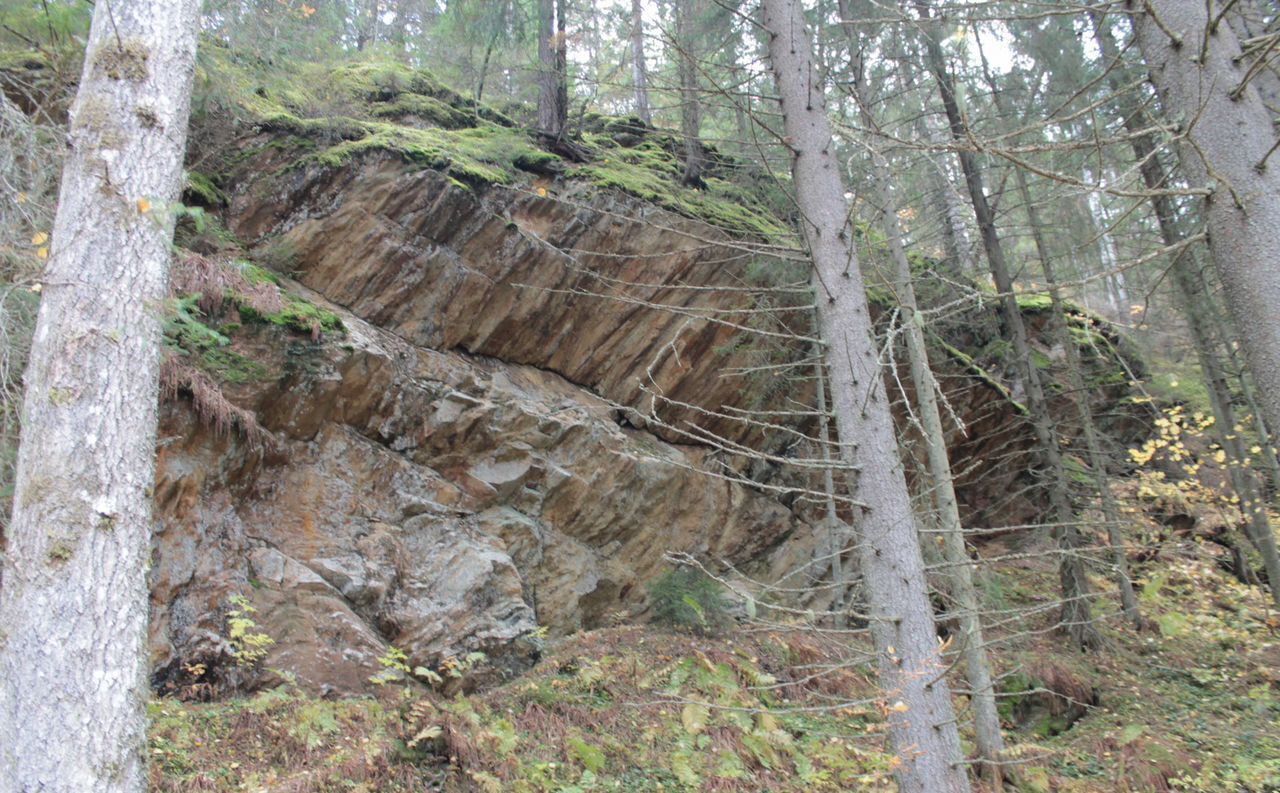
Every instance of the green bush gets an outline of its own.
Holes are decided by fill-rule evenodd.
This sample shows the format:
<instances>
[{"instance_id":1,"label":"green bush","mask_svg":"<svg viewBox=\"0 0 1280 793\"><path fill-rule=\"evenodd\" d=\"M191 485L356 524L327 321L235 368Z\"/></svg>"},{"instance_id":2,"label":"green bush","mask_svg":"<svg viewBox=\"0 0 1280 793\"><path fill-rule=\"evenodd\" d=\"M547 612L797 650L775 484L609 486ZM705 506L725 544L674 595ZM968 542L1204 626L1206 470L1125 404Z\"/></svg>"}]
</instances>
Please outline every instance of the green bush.
<instances>
[{"instance_id":1,"label":"green bush","mask_svg":"<svg viewBox=\"0 0 1280 793\"><path fill-rule=\"evenodd\" d=\"M676 628L691 630L701 633L712 633L722 628L728 623L727 602L724 597L721 585L698 568L681 566L667 572L652 584L649 590L653 619L656 623Z\"/></svg>"}]
</instances>

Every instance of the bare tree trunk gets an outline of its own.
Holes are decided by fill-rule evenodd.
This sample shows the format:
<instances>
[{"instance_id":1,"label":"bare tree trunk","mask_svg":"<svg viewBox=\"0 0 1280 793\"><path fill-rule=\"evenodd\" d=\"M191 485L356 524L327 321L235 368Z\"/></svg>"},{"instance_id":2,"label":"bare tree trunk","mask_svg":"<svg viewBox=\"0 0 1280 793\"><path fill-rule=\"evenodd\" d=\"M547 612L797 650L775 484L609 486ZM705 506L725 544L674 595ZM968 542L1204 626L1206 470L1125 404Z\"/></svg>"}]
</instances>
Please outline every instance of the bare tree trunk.
<instances>
[{"instance_id":1,"label":"bare tree trunk","mask_svg":"<svg viewBox=\"0 0 1280 793\"><path fill-rule=\"evenodd\" d=\"M636 116L647 125L652 123L648 91L648 77L644 44L644 34L642 0L632 0L630 37L632 53L633 79L636 101Z\"/></svg>"},{"instance_id":2,"label":"bare tree trunk","mask_svg":"<svg viewBox=\"0 0 1280 793\"><path fill-rule=\"evenodd\" d=\"M1059 550L1059 574L1063 598L1061 622L1074 642L1082 648L1095 649L1105 644L1092 619L1089 585L1083 561L1079 554L1084 543L1075 521L1065 468L1037 369L1032 359L1027 331L1016 297L1001 243L976 159L971 151L962 147L958 153L991 271L1002 300L1005 321L1027 395L1028 409L1039 448L1055 526L1053 531ZM953 137L963 145L967 138L967 129L960 113L954 90L937 37L936 25L929 24L925 36L928 60L937 80ZM922 17L928 18L927 3L917 0Z\"/></svg>"},{"instance_id":3,"label":"bare tree trunk","mask_svg":"<svg viewBox=\"0 0 1280 793\"><path fill-rule=\"evenodd\" d=\"M1088 400L1089 392L1083 377L1079 354L1067 328L1065 307L1061 298L1053 262L1045 241L1038 211L1033 203L1024 170L1018 168L1015 172L1019 190L1025 206L1034 242L1047 284L1052 306L1051 327L1055 345L1060 345L1064 352L1069 389L1074 394L1090 468L1100 500L1115 571L1115 577L1124 613L1135 629L1141 630L1142 623L1136 596L1129 573L1124 540L1121 530L1123 517L1110 486L1101 441ZM993 97L998 95L993 86Z\"/></svg>"},{"instance_id":4,"label":"bare tree trunk","mask_svg":"<svg viewBox=\"0 0 1280 793\"><path fill-rule=\"evenodd\" d=\"M1240 508L1246 523L1246 536L1262 556L1273 600L1280 606L1280 557L1262 496L1246 465L1247 455L1242 438L1235 428L1238 422L1226 372L1221 368L1211 327L1212 320L1202 303L1204 291L1203 282L1190 262L1193 257L1184 251L1172 266L1173 280L1187 318L1217 427L1219 442L1227 458L1228 471L1232 486L1240 500Z\"/></svg>"},{"instance_id":5,"label":"bare tree trunk","mask_svg":"<svg viewBox=\"0 0 1280 793\"><path fill-rule=\"evenodd\" d=\"M702 175L705 168L705 156L700 138L702 110L696 51L696 17L695 0L676 0L676 28L674 45L677 52L677 67L681 96L681 131L684 139L685 165L682 181L685 186L702 186Z\"/></svg>"},{"instance_id":6,"label":"bare tree trunk","mask_svg":"<svg viewBox=\"0 0 1280 793\"><path fill-rule=\"evenodd\" d=\"M369 0L365 25L359 25L357 39L357 50L362 52L366 45L376 44L379 18L378 13L379 0Z\"/></svg>"},{"instance_id":7,"label":"bare tree trunk","mask_svg":"<svg viewBox=\"0 0 1280 793\"><path fill-rule=\"evenodd\" d=\"M567 120L567 108L562 100L568 91L561 91L564 80L560 57L564 29L557 30L557 6L562 4L564 0L539 0L538 9L539 94L538 111L539 130L546 136L559 139L563 134Z\"/></svg>"},{"instance_id":8,"label":"bare tree trunk","mask_svg":"<svg viewBox=\"0 0 1280 793\"><path fill-rule=\"evenodd\" d=\"M480 105L482 101L491 57L499 35L499 30L496 28L490 37L485 50L477 80L477 84L474 96L476 106L476 112L479 113L480 109Z\"/></svg>"},{"instance_id":9,"label":"bare tree trunk","mask_svg":"<svg viewBox=\"0 0 1280 793\"><path fill-rule=\"evenodd\" d=\"M875 177L882 222L894 266L894 285L902 312L903 331L906 339L912 382L917 395L918 411L926 448L931 492L944 542L943 557L947 566L950 593L956 604L962 637L961 651L973 703L975 735L983 772L998 790L1003 788L1001 763L1004 748L992 676L980 619L980 603L973 577L973 564L966 548L943 426L936 395L938 387L930 366L922 327L923 315L919 314L911 276L911 267L905 251L890 188L887 164L882 161L877 165Z\"/></svg>"},{"instance_id":10,"label":"bare tree trunk","mask_svg":"<svg viewBox=\"0 0 1280 793\"><path fill-rule=\"evenodd\" d=\"M1089 401L1089 393L1084 380L1079 355L1067 325L1065 307L1061 297L1052 256L1046 242L1038 209L1033 201L1024 169L1015 167L1015 176L1020 197L1023 202L1034 244L1048 288L1051 304L1050 329L1054 345L1062 347L1070 392L1074 395L1090 469L1099 495L1123 611L1135 629L1141 630L1142 623L1135 592L1129 574L1124 539L1121 533L1122 515L1108 481L1105 458ZM980 38L974 34L984 76L990 90L994 106L1002 114L1006 111L1000 89L990 70Z\"/></svg>"},{"instance_id":11,"label":"bare tree trunk","mask_svg":"<svg viewBox=\"0 0 1280 793\"><path fill-rule=\"evenodd\" d=\"M1259 59L1267 60L1272 51L1265 46L1266 39L1261 37L1268 35L1268 17L1272 17L1272 25L1277 11L1274 0L1240 0L1222 7L1226 12L1226 19L1243 44L1250 39L1256 39L1263 45L1254 50L1254 56L1244 63L1250 64ZM1254 82L1265 105L1274 118L1280 111L1280 72L1275 60L1271 59L1254 77Z\"/></svg>"},{"instance_id":12,"label":"bare tree trunk","mask_svg":"<svg viewBox=\"0 0 1280 793\"><path fill-rule=\"evenodd\" d=\"M568 40L567 29L567 7L569 0L555 0L556 10L555 56L556 104L558 116L557 121L559 130L558 135L563 136L567 122L569 109L567 44Z\"/></svg>"},{"instance_id":13,"label":"bare tree trunk","mask_svg":"<svg viewBox=\"0 0 1280 793\"><path fill-rule=\"evenodd\" d=\"M1226 316L1216 311L1211 315L1217 320L1219 328L1220 348L1225 351L1239 387L1255 423L1268 480L1272 493L1280 492L1280 459L1276 455L1275 438L1265 420L1254 384L1245 368L1239 360L1236 347L1241 335Z\"/></svg>"},{"instance_id":14,"label":"bare tree trunk","mask_svg":"<svg viewBox=\"0 0 1280 793\"><path fill-rule=\"evenodd\" d=\"M1280 248L1280 163L1272 162L1276 138L1272 120L1254 84L1242 82L1249 65L1240 63L1241 47L1230 25L1220 25L1210 34L1207 4L1196 0L1127 0L1126 5L1134 14L1135 33L1166 113L1180 118L1184 124L1181 162L1191 183L1214 190L1206 201L1211 250L1237 327L1249 329L1243 336L1245 353L1256 382L1268 426L1280 428L1280 311L1280 269L1275 258Z\"/></svg>"},{"instance_id":15,"label":"bare tree trunk","mask_svg":"<svg viewBox=\"0 0 1280 793\"><path fill-rule=\"evenodd\" d=\"M1280 556L1277 552L1275 537L1258 493L1244 466L1246 456L1238 434L1233 431L1236 421L1229 387L1215 350L1211 321L1200 299L1199 279L1193 268L1193 259L1188 251L1179 251L1174 257L1171 268L1209 394L1220 444L1227 456L1232 487L1240 499L1247 522L1247 535L1263 557L1273 598L1280 605ZM1167 176L1158 157L1155 143L1149 134L1140 134L1147 126L1146 116L1131 96L1123 90L1123 80L1113 72L1110 82L1117 97L1118 111L1127 130L1133 135L1131 144L1146 187L1152 192L1151 200L1164 244L1172 248L1184 240L1177 227L1175 208L1169 196L1160 193L1169 187ZM1093 16L1093 23L1100 52L1108 66L1117 62L1117 48L1111 33L1099 16Z\"/></svg>"},{"instance_id":16,"label":"bare tree trunk","mask_svg":"<svg viewBox=\"0 0 1280 793\"><path fill-rule=\"evenodd\" d=\"M871 147L872 177L876 189L880 220L894 265L894 286L902 313L901 322L906 341L912 382L917 395L919 420L926 447L930 489L943 539L943 555L947 568L950 594L954 602L962 636L960 647L973 706L975 734L982 772L992 783L995 790L1003 789L1002 763L1004 750L993 680L980 617L980 603L973 577L973 565L966 547L943 425L936 394L938 387L929 362L923 327L923 315L919 314L910 265L904 246L891 183L891 168L878 149ZM851 64L856 99L865 128L878 131L880 127L873 116L861 63ZM857 32L849 21L854 16L848 0L839 0L839 11L852 52L859 52Z\"/></svg>"},{"instance_id":17,"label":"bare tree trunk","mask_svg":"<svg viewBox=\"0 0 1280 793\"><path fill-rule=\"evenodd\" d=\"M932 185L932 197L939 215L944 246L948 259L955 264L959 272L969 276L977 275L977 271L973 258L973 245L963 217L961 202L948 170L944 156L935 148L928 151L928 177ZM925 106L912 123L919 139L939 148L946 145L945 133L931 123ZM913 77L909 72L898 77L905 91L913 89L915 82Z\"/></svg>"},{"instance_id":18,"label":"bare tree trunk","mask_svg":"<svg viewBox=\"0 0 1280 793\"><path fill-rule=\"evenodd\" d=\"M889 744L901 762L896 772L903 793L948 793L969 790L949 690L945 681L921 555L865 296L821 85L813 79L812 47L797 0L764 0L762 7L771 65L777 81L785 128L793 153L792 167L799 209L813 262L819 321L827 349L833 408L844 462L864 464L848 481L854 498L861 501L859 553L879 668L880 687L889 701L902 704L888 707Z\"/></svg>"},{"instance_id":19,"label":"bare tree trunk","mask_svg":"<svg viewBox=\"0 0 1280 793\"><path fill-rule=\"evenodd\" d=\"M23 432L0 602L0 790L135 793L145 789L145 745L147 585L161 340L160 307L166 293L173 220L170 207L179 195L200 11L199 0L118 0L97 4L71 125L49 261L26 380Z\"/></svg>"},{"instance_id":20,"label":"bare tree trunk","mask_svg":"<svg viewBox=\"0 0 1280 793\"><path fill-rule=\"evenodd\" d=\"M823 490L825 497L825 517L828 533L828 549L830 561L831 584L833 588L832 611L835 624L840 627L847 625L845 609L849 584L843 562L843 556L848 538L847 528L838 516L831 447L830 423L826 392L826 379L823 361L819 360L814 365L816 384L817 405L819 414L819 438L820 454L824 464L823 473ZM816 334L821 332L815 327Z\"/></svg>"}]
</instances>

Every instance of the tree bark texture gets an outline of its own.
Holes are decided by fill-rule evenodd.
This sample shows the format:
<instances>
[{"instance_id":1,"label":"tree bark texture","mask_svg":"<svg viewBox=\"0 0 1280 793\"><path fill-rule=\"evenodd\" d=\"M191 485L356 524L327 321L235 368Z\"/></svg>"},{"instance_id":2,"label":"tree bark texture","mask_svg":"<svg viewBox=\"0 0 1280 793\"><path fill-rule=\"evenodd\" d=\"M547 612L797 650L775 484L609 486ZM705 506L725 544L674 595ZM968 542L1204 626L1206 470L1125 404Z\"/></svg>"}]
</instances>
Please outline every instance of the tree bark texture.
<instances>
[{"instance_id":1,"label":"tree bark texture","mask_svg":"<svg viewBox=\"0 0 1280 793\"><path fill-rule=\"evenodd\" d=\"M961 632L960 648L973 707L974 731L982 769L997 791L1003 787L1001 763L1004 749L992 675L980 618L980 601L974 581L973 566L965 542L937 394L938 387L929 362L923 327L911 278L911 267L904 247L890 187L888 165L881 160L877 164L875 178L882 222L894 266L894 286L900 306L912 383L917 395L917 410L926 447L929 483L943 541L943 556L946 563L948 586Z\"/></svg>"},{"instance_id":2,"label":"tree bark texture","mask_svg":"<svg viewBox=\"0 0 1280 793\"><path fill-rule=\"evenodd\" d=\"M1063 348L1069 389L1074 396L1085 444L1085 449L1095 486L1098 492L1113 562L1114 574L1124 614L1135 629L1141 629L1142 623L1138 602L1129 572L1122 527L1125 522L1108 480L1105 457L1091 407L1078 351L1067 326L1065 306L1061 297L1052 256L1048 250L1037 208L1033 202L1025 172L1018 168L1016 175L1018 189L1025 206L1033 239L1048 287L1051 303L1051 329L1054 345ZM993 97L998 95L993 86Z\"/></svg>"},{"instance_id":3,"label":"tree bark texture","mask_svg":"<svg viewBox=\"0 0 1280 793\"><path fill-rule=\"evenodd\" d=\"M844 461L861 467L848 481L854 498L864 504L858 517L860 562L878 665L880 687L886 699L890 746L901 761L896 773L903 793L946 793L969 790L949 689L946 683L905 476L899 454L857 259L823 94L812 60L812 44L797 0L764 0L762 7L770 60L781 100L785 132L793 152L792 166L799 209L813 262L819 322L826 345L832 403Z\"/></svg>"},{"instance_id":4,"label":"tree bark texture","mask_svg":"<svg viewBox=\"0 0 1280 793\"><path fill-rule=\"evenodd\" d=\"M942 538L949 590L960 627L960 649L973 706L974 730L982 771L997 791L1003 788L1002 762L1004 747L990 663L980 617L980 602L973 578L973 564L966 547L943 424L937 398L937 384L930 363L924 334L923 315L919 314L911 270L896 209L890 165L878 149L871 147L872 170L880 221L893 262L894 287L900 307L912 383L916 392L917 410L927 455L928 480ZM872 106L861 64L855 62L849 67L854 79L855 97L865 128L878 131L879 126L871 111ZM852 52L859 52L859 44L850 0L839 0L839 11Z\"/></svg>"},{"instance_id":5,"label":"tree bark texture","mask_svg":"<svg viewBox=\"0 0 1280 793\"><path fill-rule=\"evenodd\" d=\"M6 791L133 792L145 790L145 747L147 584L163 304L166 295L174 203L180 190L200 9L199 0L116 0L97 3L68 138L69 145L26 383L16 489L0 598L0 789Z\"/></svg>"},{"instance_id":6,"label":"tree bark texture","mask_svg":"<svg viewBox=\"0 0 1280 793\"><path fill-rule=\"evenodd\" d=\"M568 93L560 88L565 79L560 58L564 30L557 28L557 8L564 0L539 0L538 9L539 98L538 105L538 120L539 130L548 137L559 138L563 133L567 118L567 108L561 101Z\"/></svg>"},{"instance_id":7,"label":"tree bark texture","mask_svg":"<svg viewBox=\"0 0 1280 793\"><path fill-rule=\"evenodd\" d=\"M1098 492L1123 611L1134 628L1140 630L1142 625L1137 599L1130 576L1122 531L1122 514L1110 487L1101 440L1090 405L1079 354L1068 328L1064 303L1061 297L1053 257L1048 247L1038 209L1032 197L1025 171L1018 167L1014 172L1019 194L1023 203L1034 244L1048 288L1051 304L1050 329L1053 345L1062 348L1070 393L1074 396L1091 473ZM1000 90L978 39L978 50L984 75L997 111L1003 114L1007 111Z\"/></svg>"},{"instance_id":8,"label":"tree bark texture","mask_svg":"<svg viewBox=\"0 0 1280 793\"><path fill-rule=\"evenodd\" d=\"M1229 475L1247 520L1246 535L1259 551L1267 568L1272 599L1280 604L1280 556L1277 552L1275 536L1255 485L1244 466L1247 458L1239 434L1235 432L1236 418L1228 381L1215 348L1212 319L1207 313L1202 299L1203 289L1190 251L1178 251L1171 264L1174 285L1184 310L1203 377L1209 394L1219 442L1228 458ZM1151 201L1164 244L1172 248L1181 243L1184 237L1178 229L1175 207L1170 197L1161 192L1170 186L1151 133L1146 133L1148 119L1131 94L1123 90L1123 79L1113 70L1109 79L1117 98L1117 110L1132 140L1131 144L1145 185L1152 193ZM1094 15L1093 24L1100 51L1106 64L1118 63L1118 49L1111 33L1101 17Z\"/></svg>"},{"instance_id":9,"label":"tree bark texture","mask_svg":"<svg viewBox=\"0 0 1280 793\"><path fill-rule=\"evenodd\" d=\"M646 58L644 48L645 41L644 34L642 0L632 0L630 38L632 54L633 80L635 93L637 117L646 124L652 124L648 90L648 76Z\"/></svg>"},{"instance_id":10,"label":"tree bark texture","mask_svg":"<svg viewBox=\"0 0 1280 793\"><path fill-rule=\"evenodd\" d=\"M702 119L702 107L696 50L697 38L697 11L694 0L676 0L676 30L674 44L676 51L681 98L681 132L684 140L685 166L682 181L685 186L702 186L702 173L705 169L705 156L700 138Z\"/></svg>"},{"instance_id":11,"label":"tree bark texture","mask_svg":"<svg viewBox=\"0 0 1280 793\"><path fill-rule=\"evenodd\" d=\"M1136 37L1166 113L1181 124L1181 163L1191 184L1214 190L1206 202L1210 247L1260 395L1267 425L1280 428L1280 162L1272 149L1276 141L1272 120L1254 83L1241 84L1249 64L1239 61L1241 47L1230 25L1218 25L1215 32L1207 33L1209 21L1207 5L1199 0L1150 0L1144 4L1129 0L1126 4L1133 12Z\"/></svg>"}]
</instances>

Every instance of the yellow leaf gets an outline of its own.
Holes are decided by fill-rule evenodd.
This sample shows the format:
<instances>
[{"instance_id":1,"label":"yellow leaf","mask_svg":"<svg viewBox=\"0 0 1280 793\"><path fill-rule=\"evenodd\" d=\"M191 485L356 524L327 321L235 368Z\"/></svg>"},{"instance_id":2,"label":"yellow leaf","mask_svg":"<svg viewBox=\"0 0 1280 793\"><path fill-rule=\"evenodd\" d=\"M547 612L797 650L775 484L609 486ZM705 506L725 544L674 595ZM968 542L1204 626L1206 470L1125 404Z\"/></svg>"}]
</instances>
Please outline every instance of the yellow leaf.
<instances>
[{"instance_id":1,"label":"yellow leaf","mask_svg":"<svg viewBox=\"0 0 1280 793\"><path fill-rule=\"evenodd\" d=\"M44 245L47 241L49 237L48 233L41 231L43 232L36 232L31 239L31 244L38 246Z\"/></svg>"},{"instance_id":2,"label":"yellow leaf","mask_svg":"<svg viewBox=\"0 0 1280 793\"><path fill-rule=\"evenodd\" d=\"M901 701L897 701L891 706L891 711L901 713L906 712L910 709L905 703Z\"/></svg>"},{"instance_id":3,"label":"yellow leaf","mask_svg":"<svg viewBox=\"0 0 1280 793\"><path fill-rule=\"evenodd\" d=\"M548 193L545 187L538 187L536 193L541 197L546 197Z\"/></svg>"},{"instance_id":4,"label":"yellow leaf","mask_svg":"<svg viewBox=\"0 0 1280 793\"><path fill-rule=\"evenodd\" d=\"M37 257L42 260L48 259L49 253L49 248L46 246L38 249L37 252Z\"/></svg>"},{"instance_id":5,"label":"yellow leaf","mask_svg":"<svg viewBox=\"0 0 1280 793\"><path fill-rule=\"evenodd\" d=\"M149 212L151 208L151 205L148 199L144 198L139 198L137 201L137 208L140 214L145 214Z\"/></svg>"}]
</instances>

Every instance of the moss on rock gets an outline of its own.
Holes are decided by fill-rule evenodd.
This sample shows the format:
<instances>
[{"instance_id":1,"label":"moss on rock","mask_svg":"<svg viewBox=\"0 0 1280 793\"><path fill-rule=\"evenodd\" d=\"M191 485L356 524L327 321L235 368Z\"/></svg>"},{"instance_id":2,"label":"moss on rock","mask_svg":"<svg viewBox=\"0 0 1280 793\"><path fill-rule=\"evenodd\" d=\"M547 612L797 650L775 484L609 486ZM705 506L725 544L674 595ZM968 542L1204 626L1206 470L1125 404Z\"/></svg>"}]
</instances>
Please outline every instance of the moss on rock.
<instances>
[{"instance_id":1,"label":"moss on rock","mask_svg":"<svg viewBox=\"0 0 1280 793\"><path fill-rule=\"evenodd\" d=\"M185 196L199 203L209 207L220 207L227 205L227 195L219 189L211 178L202 173L195 171L189 171L186 176L184 191Z\"/></svg>"}]
</instances>

